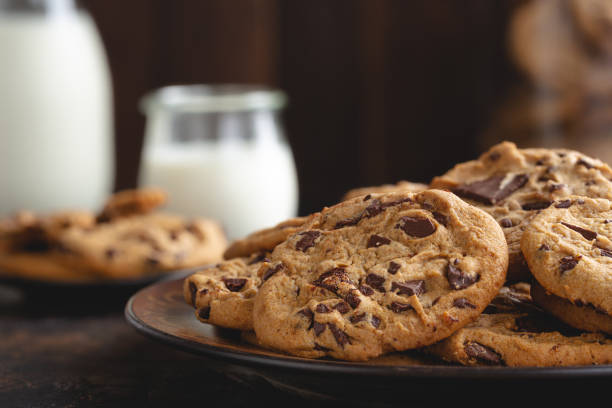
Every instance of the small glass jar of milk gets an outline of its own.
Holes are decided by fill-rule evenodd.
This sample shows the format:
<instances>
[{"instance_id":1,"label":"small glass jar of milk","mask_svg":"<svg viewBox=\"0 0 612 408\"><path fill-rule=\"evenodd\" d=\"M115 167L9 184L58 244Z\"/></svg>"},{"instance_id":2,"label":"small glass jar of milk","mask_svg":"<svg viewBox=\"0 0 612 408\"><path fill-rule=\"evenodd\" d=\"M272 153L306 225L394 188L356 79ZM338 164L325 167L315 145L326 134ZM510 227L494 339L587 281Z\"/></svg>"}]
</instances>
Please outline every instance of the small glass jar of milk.
<instances>
[{"instance_id":1,"label":"small glass jar of milk","mask_svg":"<svg viewBox=\"0 0 612 408\"><path fill-rule=\"evenodd\" d=\"M111 77L104 49L94 23L88 14L77 6L74 0L0 0L0 217L21 209L48 211L64 209L99 209L111 191L114 177L114 162Z\"/></svg>"},{"instance_id":2,"label":"small glass jar of milk","mask_svg":"<svg viewBox=\"0 0 612 408\"><path fill-rule=\"evenodd\" d=\"M297 175L291 150L285 138L279 116L287 97L280 91L257 86L241 85L186 85L164 87L147 95L142 99L141 107L147 116L146 134L141 162L140 185L161 187L168 192L169 200L167 209L188 216L208 216L222 222L229 237L235 239L261 228L272 226L281 221L296 216L298 203Z\"/></svg>"}]
</instances>

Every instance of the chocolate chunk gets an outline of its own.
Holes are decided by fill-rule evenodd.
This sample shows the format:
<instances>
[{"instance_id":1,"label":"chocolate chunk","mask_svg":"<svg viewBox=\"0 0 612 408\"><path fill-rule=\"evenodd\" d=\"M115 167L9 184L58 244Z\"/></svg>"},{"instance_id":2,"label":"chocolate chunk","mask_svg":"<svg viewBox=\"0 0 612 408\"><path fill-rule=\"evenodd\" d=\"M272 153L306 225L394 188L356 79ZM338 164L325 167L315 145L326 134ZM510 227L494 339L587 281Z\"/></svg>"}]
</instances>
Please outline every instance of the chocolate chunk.
<instances>
[{"instance_id":1,"label":"chocolate chunk","mask_svg":"<svg viewBox=\"0 0 612 408\"><path fill-rule=\"evenodd\" d=\"M194 308L196 307L197 290L197 286L192 282L190 281L188 287L189 285L189 289L191 297L191 302Z\"/></svg>"},{"instance_id":2,"label":"chocolate chunk","mask_svg":"<svg viewBox=\"0 0 612 408\"><path fill-rule=\"evenodd\" d=\"M401 265L392 261L391 261L388 268L388 273L393 274L393 275L397 273L397 271L400 269Z\"/></svg>"},{"instance_id":3,"label":"chocolate chunk","mask_svg":"<svg viewBox=\"0 0 612 408\"><path fill-rule=\"evenodd\" d=\"M262 277L262 281L266 281L275 274L281 270L286 266L282 263L282 262L280 263L274 267L269 267Z\"/></svg>"},{"instance_id":4,"label":"chocolate chunk","mask_svg":"<svg viewBox=\"0 0 612 408\"><path fill-rule=\"evenodd\" d=\"M330 349L320 345L319 344L315 342L314 345L314 350L326 352L331 351Z\"/></svg>"},{"instance_id":5,"label":"chocolate chunk","mask_svg":"<svg viewBox=\"0 0 612 408\"><path fill-rule=\"evenodd\" d=\"M371 194L367 194L364 198L363 200L364 202L369 200L372 197Z\"/></svg>"},{"instance_id":6,"label":"chocolate chunk","mask_svg":"<svg viewBox=\"0 0 612 408\"><path fill-rule=\"evenodd\" d=\"M551 192L551 193L564 188L566 187L566 185L561 183L554 183L549 186L549 192Z\"/></svg>"},{"instance_id":7,"label":"chocolate chunk","mask_svg":"<svg viewBox=\"0 0 612 408\"><path fill-rule=\"evenodd\" d=\"M172 230L170 231L169 232L169 236L172 241L176 241L178 238L180 234L180 231L176 230Z\"/></svg>"},{"instance_id":8,"label":"chocolate chunk","mask_svg":"<svg viewBox=\"0 0 612 408\"><path fill-rule=\"evenodd\" d=\"M556 208L569 208L571 205L572 204L570 199L566 199L568 200L564 200L560 201L553 206Z\"/></svg>"},{"instance_id":9,"label":"chocolate chunk","mask_svg":"<svg viewBox=\"0 0 612 408\"><path fill-rule=\"evenodd\" d=\"M538 249L538 250L545 251L549 251L550 249L550 247L546 244L542 244Z\"/></svg>"},{"instance_id":10,"label":"chocolate chunk","mask_svg":"<svg viewBox=\"0 0 612 408\"><path fill-rule=\"evenodd\" d=\"M598 183L594 180L587 180L584 184L586 185L584 186L589 186L597 184Z\"/></svg>"},{"instance_id":11,"label":"chocolate chunk","mask_svg":"<svg viewBox=\"0 0 612 408\"><path fill-rule=\"evenodd\" d=\"M398 302L392 302L389 307L393 312L398 313L405 312L403 311L413 310L413 308L411 304L404 303Z\"/></svg>"},{"instance_id":12,"label":"chocolate chunk","mask_svg":"<svg viewBox=\"0 0 612 408\"><path fill-rule=\"evenodd\" d=\"M299 311L298 310L298 314L300 314L307 318L308 319L310 324L309 325L308 330L309 330L313 327L314 321L314 313L309 309L306 308Z\"/></svg>"},{"instance_id":13,"label":"chocolate chunk","mask_svg":"<svg viewBox=\"0 0 612 408\"><path fill-rule=\"evenodd\" d=\"M385 287L384 289L383 285L385 281L385 278L379 275L373 274L371 273L366 276L366 283L370 286L382 293L386 292Z\"/></svg>"},{"instance_id":14,"label":"chocolate chunk","mask_svg":"<svg viewBox=\"0 0 612 408\"><path fill-rule=\"evenodd\" d=\"M198 316L201 318L206 320L209 319L210 315L210 306L205 306L198 310Z\"/></svg>"},{"instance_id":15,"label":"chocolate chunk","mask_svg":"<svg viewBox=\"0 0 612 408\"><path fill-rule=\"evenodd\" d=\"M237 292L241 290L245 285L247 283L247 279L243 278L222 278L223 281L228 290L232 292Z\"/></svg>"},{"instance_id":16,"label":"chocolate chunk","mask_svg":"<svg viewBox=\"0 0 612 408\"><path fill-rule=\"evenodd\" d=\"M316 336L318 337L319 335L325 331L326 327L326 325L315 321L313 324L313 328Z\"/></svg>"},{"instance_id":17,"label":"chocolate chunk","mask_svg":"<svg viewBox=\"0 0 612 408\"><path fill-rule=\"evenodd\" d=\"M499 223L503 228L509 228L513 226L513 221L507 218L504 218L500 220Z\"/></svg>"},{"instance_id":18,"label":"chocolate chunk","mask_svg":"<svg viewBox=\"0 0 612 408\"><path fill-rule=\"evenodd\" d=\"M420 238L428 236L432 234L436 231L436 226L429 218L415 217L405 216L400 219L400 221L395 227L403 230L407 235L414 236Z\"/></svg>"},{"instance_id":19,"label":"chocolate chunk","mask_svg":"<svg viewBox=\"0 0 612 408\"><path fill-rule=\"evenodd\" d=\"M330 313L331 311L331 309L326 305L322 303L321 303L316 306L315 311L318 313Z\"/></svg>"},{"instance_id":20,"label":"chocolate chunk","mask_svg":"<svg viewBox=\"0 0 612 408\"><path fill-rule=\"evenodd\" d=\"M266 257L266 252L261 252L254 258L250 261L249 260L248 265L252 265L256 263L263 262L269 262L271 261L267 258Z\"/></svg>"},{"instance_id":21,"label":"chocolate chunk","mask_svg":"<svg viewBox=\"0 0 612 408\"><path fill-rule=\"evenodd\" d=\"M366 296L371 296L373 293L374 295L374 290L370 287L365 285L360 285L359 288L358 288L361 293Z\"/></svg>"},{"instance_id":22,"label":"chocolate chunk","mask_svg":"<svg viewBox=\"0 0 612 408\"><path fill-rule=\"evenodd\" d=\"M552 201L538 201L534 202L525 203L522 205L522 209L527 211L538 210L544 209L549 207L552 203Z\"/></svg>"},{"instance_id":23,"label":"chocolate chunk","mask_svg":"<svg viewBox=\"0 0 612 408\"><path fill-rule=\"evenodd\" d=\"M434 219L436 219L437 222L446 227L448 224L448 217L445 215L438 212L432 212Z\"/></svg>"},{"instance_id":24,"label":"chocolate chunk","mask_svg":"<svg viewBox=\"0 0 612 408\"><path fill-rule=\"evenodd\" d=\"M481 180L470 183L463 184L452 189L452 192L461 197L471 199L489 205L493 205L507 197L511 194L525 185L528 180L528 176L524 174L514 175L512 180L507 183L502 189L501 184L507 175L502 175L494 176L484 180Z\"/></svg>"},{"instance_id":25,"label":"chocolate chunk","mask_svg":"<svg viewBox=\"0 0 612 408\"><path fill-rule=\"evenodd\" d=\"M361 321L365 320L366 314L364 313L359 313L361 314L356 314L350 317L349 320L351 323L355 324Z\"/></svg>"},{"instance_id":26,"label":"chocolate chunk","mask_svg":"<svg viewBox=\"0 0 612 408\"><path fill-rule=\"evenodd\" d=\"M378 247L389 244L391 241L388 239L384 237L377 235L371 235L367 243L367 248Z\"/></svg>"},{"instance_id":27,"label":"chocolate chunk","mask_svg":"<svg viewBox=\"0 0 612 408\"><path fill-rule=\"evenodd\" d=\"M370 320L372 325L374 328L378 328L380 326L381 320L376 316L372 315Z\"/></svg>"},{"instance_id":28,"label":"chocolate chunk","mask_svg":"<svg viewBox=\"0 0 612 408\"><path fill-rule=\"evenodd\" d=\"M577 165L581 165L587 168L587 169L591 169L595 167L592 164L585 160L581 158L576 163Z\"/></svg>"},{"instance_id":29,"label":"chocolate chunk","mask_svg":"<svg viewBox=\"0 0 612 408\"><path fill-rule=\"evenodd\" d=\"M305 231L298 234L302 237L296 244L296 249L306 253L307 250L315 245L315 241L321 234L321 232L312 230L313 231Z\"/></svg>"},{"instance_id":30,"label":"chocolate chunk","mask_svg":"<svg viewBox=\"0 0 612 408\"><path fill-rule=\"evenodd\" d=\"M332 307L334 308L333 309L337 310L339 313L344 314L348 313L351 309L351 308L348 303L344 302L341 302Z\"/></svg>"},{"instance_id":31,"label":"chocolate chunk","mask_svg":"<svg viewBox=\"0 0 612 408\"><path fill-rule=\"evenodd\" d=\"M470 308L474 309L477 307L476 306L468 301L468 299L464 298L458 298L454 300L453 305L454 306L458 308Z\"/></svg>"},{"instance_id":32,"label":"chocolate chunk","mask_svg":"<svg viewBox=\"0 0 612 408\"><path fill-rule=\"evenodd\" d=\"M409 296L416 295L418 296L426 292L425 285L425 280L412 280L404 282L392 282L391 292L397 290L398 295L405 295Z\"/></svg>"},{"instance_id":33,"label":"chocolate chunk","mask_svg":"<svg viewBox=\"0 0 612 408\"><path fill-rule=\"evenodd\" d=\"M594 232L584 228L567 223L563 222L561 222L561 224L581 234L585 239L589 240L589 241L594 239L597 237L597 233Z\"/></svg>"},{"instance_id":34,"label":"chocolate chunk","mask_svg":"<svg viewBox=\"0 0 612 408\"><path fill-rule=\"evenodd\" d=\"M110 260L111 259L113 259L116 255L118 251L116 249L112 248L107 248L105 252L105 257Z\"/></svg>"},{"instance_id":35,"label":"chocolate chunk","mask_svg":"<svg viewBox=\"0 0 612 408\"><path fill-rule=\"evenodd\" d=\"M536 161L535 164L536 166L540 166L544 165L544 161L541 159L540 159Z\"/></svg>"},{"instance_id":36,"label":"chocolate chunk","mask_svg":"<svg viewBox=\"0 0 612 408\"><path fill-rule=\"evenodd\" d=\"M353 284L350 279L345 269L341 267L337 267L329 270L320 275L316 280L312 282L313 285L321 287L331 291L335 293L339 289L339 284L343 282Z\"/></svg>"},{"instance_id":37,"label":"chocolate chunk","mask_svg":"<svg viewBox=\"0 0 612 408\"><path fill-rule=\"evenodd\" d=\"M586 202L582 199L577 199L576 202L577 204L582 205Z\"/></svg>"},{"instance_id":38,"label":"chocolate chunk","mask_svg":"<svg viewBox=\"0 0 612 408\"><path fill-rule=\"evenodd\" d=\"M447 267L447 279L452 289L457 290L465 289L478 281L480 277L478 274L473 277L463 271L460 268L453 266L450 262Z\"/></svg>"},{"instance_id":39,"label":"chocolate chunk","mask_svg":"<svg viewBox=\"0 0 612 408\"><path fill-rule=\"evenodd\" d=\"M482 363L492 365L496 365L503 364L502 360L501 355L492 349L481 344L476 342L469 342L464 345L464 350L467 355L477 360Z\"/></svg>"},{"instance_id":40,"label":"chocolate chunk","mask_svg":"<svg viewBox=\"0 0 612 408\"><path fill-rule=\"evenodd\" d=\"M353 226L359 223L359 222L362 218L362 214L360 214L353 217L348 218L337 222L334 227L334 229L337 229L349 226Z\"/></svg>"},{"instance_id":41,"label":"chocolate chunk","mask_svg":"<svg viewBox=\"0 0 612 408\"><path fill-rule=\"evenodd\" d=\"M560 259L560 272L563 273L574 268L578 263L578 259L577 261L573 256L567 256Z\"/></svg>"},{"instance_id":42,"label":"chocolate chunk","mask_svg":"<svg viewBox=\"0 0 612 408\"><path fill-rule=\"evenodd\" d=\"M382 204L379 199L374 199L366 208L364 212L364 216L368 218L373 217L381 213L385 208Z\"/></svg>"},{"instance_id":43,"label":"chocolate chunk","mask_svg":"<svg viewBox=\"0 0 612 408\"><path fill-rule=\"evenodd\" d=\"M160 263L160 261L156 254L146 258L145 261L149 266L155 267L159 265Z\"/></svg>"},{"instance_id":44,"label":"chocolate chunk","mask_svg":"<svg viewBox=\"0 0 612 408\"><path fill-rule=\"evenodd\" d=\"M361 300L354 290L353 290L346 296L346 300L351 307L353 308L357 308L361 302ZM368 287L367 288L373 293L373 290Z\"/></svg>"},{"instance_id":45,"label":"chocolate chunk","mask_svg":"<svg viewBox=\"0 0 612 408\"><path fill-rule=\"evenodd\" d=\"M567 155L566 154L561 152L559 152L557 153L558 157L563 158Z\"/></svg>"},{"instance_id":46,"label":"chocolate chunk","mask_svg":"<svg viewBox=\"0 0 612 408\"><path fill-rule=\"evenodd\" d=\"M345 332L338 328L335 324L331 323L327 323L328 326L336 340L337 343L343 348L345 344L349 343L349 337Z\"/></svg>"},{"instance_id":47,"label":"chocolate chunk","mask_svg":"<svg viewBox=\"0 0 612 408\"><path fill-rule=\"evenodd\" d=\"M600 250L600 254L603 256L610 257L612 258L612 251L605 249L601 248Z\"/></svg>"},{"instance_id":48,"label":"chocolate chunk","mask_svg":"<svg viewBox=\"0 0 612 408\"><path fill-rule=\"evenodd\" d=\"M493 161L497 161L501 156L502 155L498 152L493 152L488 156L489 160Z\"/></svg>"},{"instance_id":49,"label":"chocolate chunk","mask_svg":"<svg viewBox=\"0 0 612 408\"><path fill-rule=\"evenodd\" d=\"M202 295L206 295L209 291L208 289L204 288L203 288L198 292Z\"/></svg>"},{"instance_id":50,"label":"chocolate chunk","mask_svg":"<svg viewBox=\"0 0 612 408\"><path fill-rule=\"evenodd\" d=\"M199 241L204 241L206 237L205 236L201 229L194 223L191 223L187 225L185 229L190 233L196 237Z\"/></svg>"}]
</instances>

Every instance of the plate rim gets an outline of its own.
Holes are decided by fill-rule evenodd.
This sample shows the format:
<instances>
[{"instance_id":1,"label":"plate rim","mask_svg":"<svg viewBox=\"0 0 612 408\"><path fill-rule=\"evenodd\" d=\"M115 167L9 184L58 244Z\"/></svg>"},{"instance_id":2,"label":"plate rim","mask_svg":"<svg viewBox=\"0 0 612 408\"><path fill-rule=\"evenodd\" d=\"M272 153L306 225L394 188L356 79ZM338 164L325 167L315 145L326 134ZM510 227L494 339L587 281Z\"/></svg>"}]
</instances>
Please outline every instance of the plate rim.
<instances>
[{"instance_id":1,"label":"plate rim","mask_svg":"<svg viewBox=\"0 0 612 408\"><path fill-rule=\"evenodd\" d=\"M127 322L140 333L163 344L195 354L250 367L279 369L284 370L297 370L310 373L339 373L358 376L393 377L456 379L527 379L590 378L612 376L612 365L573 366L561 367L521 367L444 365L378 366L356 362L310 359L288 356L277 356L260 355L238 350L229 350L222 347L191 341L163 331L144 322L133 310L133 304L136 298L155 286L171 284L181 278L155 282L139 290L130 297L125 306L124 315Z\"/></svg>"}]
</instances>

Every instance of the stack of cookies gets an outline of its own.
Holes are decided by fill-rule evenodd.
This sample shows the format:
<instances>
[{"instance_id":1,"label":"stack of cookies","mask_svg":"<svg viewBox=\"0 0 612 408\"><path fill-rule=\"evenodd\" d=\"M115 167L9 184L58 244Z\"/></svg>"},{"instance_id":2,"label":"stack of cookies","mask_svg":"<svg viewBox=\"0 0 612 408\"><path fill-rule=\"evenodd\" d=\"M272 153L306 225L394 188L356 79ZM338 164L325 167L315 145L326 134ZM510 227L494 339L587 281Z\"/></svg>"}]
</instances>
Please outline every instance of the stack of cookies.
<instances>
[{"instance_id":1,"label":"stack of cookies","mask_svg":"<svg viewBox=\"0 0 612 408\"><path fill-rule=\"evenodd\" d=\"M123 279L127 280L178 269L203 265L220 260L227 243L224 233L219 224L212 220L200 218L188 220L182 217L154 211L166 201L166 193L156 189L122 191L112 196L99 214L83 211L69 211L40 216L29 212L20 212L9 218L0 220L0 275L55 282L95 281Z\"/></svg>"},{"instance_id":2,"label":"stack of cookies","mask_svg":"<svg viewBox=\"0 0 612 408\"><path fill-rule=\"evenodd\" d=\"M201 322L247 331L253 330L259 345L306 358L330 357L346 360L367 360L386 353L414 349L437 355L448 361L468 365L540 366L612 363L612 259L612 193L612 170L604 163L571 150L521 149L506 141L494 147L477 160L460 164L427 186L406 183L350 191L345 201L304 218L294 219L234 242L225 253L226 260L188 277L184 283L184 299L194 307Z\"/></svg>"}]
</instances>

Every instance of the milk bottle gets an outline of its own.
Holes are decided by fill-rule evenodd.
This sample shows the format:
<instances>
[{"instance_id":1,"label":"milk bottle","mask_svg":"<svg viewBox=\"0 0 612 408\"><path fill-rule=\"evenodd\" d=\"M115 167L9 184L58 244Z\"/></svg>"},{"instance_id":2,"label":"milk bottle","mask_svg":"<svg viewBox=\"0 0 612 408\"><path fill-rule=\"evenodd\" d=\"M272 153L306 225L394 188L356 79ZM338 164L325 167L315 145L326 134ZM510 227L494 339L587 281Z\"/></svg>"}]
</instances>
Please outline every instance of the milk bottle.
<instances>
[{"instance_id":1,"label":"milk bottle","mask_svg":"<svg viewBox=\"0 0 612 408\"><path fill-rule=\"evenodd\" d=\"M222 222L230 238L239 238L255 230L271 226L296 215L298 202L297 176L291 150L283 135L276 113L285 101L282 93L256 87L242 86L175 86L162 89L146 97L143 104L147 117L146 135L141 164L140 185L161 187L169 193L168 210L190 216L206 216L216 218Z\"/></svg>"},{"instance_id":2,"label":"milk bottle","mask_svg":"<svg viewBox=\"0 0 612 408\"><path fill-rule=\"evenodd\" d=\"M69 208L95 209L99 207L111 190L113 178L112 105L111 80L103 47L92 19L71 0L11 0L0 0L0 216L22 209L45 211Z\"/></svg>"}]
</instances>

